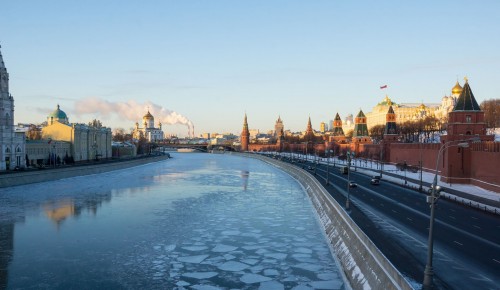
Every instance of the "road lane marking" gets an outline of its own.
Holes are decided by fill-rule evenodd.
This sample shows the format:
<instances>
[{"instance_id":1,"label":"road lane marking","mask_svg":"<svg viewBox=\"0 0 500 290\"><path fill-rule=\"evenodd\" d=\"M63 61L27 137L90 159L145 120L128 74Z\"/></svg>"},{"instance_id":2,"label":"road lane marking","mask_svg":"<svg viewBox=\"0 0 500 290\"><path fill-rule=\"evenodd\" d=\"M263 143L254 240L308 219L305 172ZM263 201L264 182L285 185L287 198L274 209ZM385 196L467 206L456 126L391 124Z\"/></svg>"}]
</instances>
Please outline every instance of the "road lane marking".
<instances>
[{"instance_id":1,"label":"road lane marking","mask_svg":"<svg viewBox=\"0 0 500 290\"><path fill-rule=\"evenodd\" d=\"M407 218L408 220L413 221L411 218Z\"/></svg>"},{"instance_id":2,"label":"road lane marking","mask_svg":"<svg viewBox=\"0 0 500 290\"><path fill-rule=\"evenodd\" d=\"M475 280L482 281L489 281L491 282L492 280L488 278L483 275L478 275L480 276L470 276L470 278Z\"/></svg>"},{"instance_id":3,"label":"road lane marking","mask_svg":"<svg viewBox=\"0 0 500 290\"><path fill-rule=\"evenodd\" d=\"M451 217L449 218L456 219L456 218L452 216L448 216Z\"/></svg>"},{"instance_id":4,"label":"road lane marking","mask_svg":"<svg viewBox=\"0 0 500 290\"><path fill-rule=\"evenodd\" d=\"M461 246L462 246L464 245L456 241L453 242Z\"/></svg>"},{"instance_id":5,"label":"road lane marking","mask_svg":"<svg viewBox=\"0 0 500 290\"><path fill-rule=\"evenodd\" d=\"M397 211L393 210L392 211L392 212L397 213Z\"/></svg>"},{"instance_id":6,"label":"road lane marking","mask_svg":"<svg viewBox=\"0 0 500 290\"><path fill-rule=\"evenodd\" d=\"M380 206L384 207L383 206L385 205L381 203Z\"/></svg>"},{"instance_id":7,"label":"road lane marking","mask_svg":"<svg viewBox=\"0 0 500 290\"><path fill-rule=\"evenodd\" d=\"M471 216L472 219L478 220L478 218L476 217Z\"/></svg>"},{"instance_id":8,"label":"road lane marking","mask_svg":"<svg viewBox=\"0 0 500 290\"><path fill-rule=\"evenodd\" d=\"M500 264L500 261L499 261L495 259L491 259L494 261Z\"/></svg>"},{"instance_id":9,"label":"road lane marking","mask_svg":"<svg viewBox=\"0 0 500 290\"><path fill-rule=\"evenodd\" d=\"M451 210L450 211L455 212L457 211L453 209L449 209Z\"/></svg>"},{"instance_id":10,"label":"road lane marking","mask_svg":"<svg viewBox=\"0 0 500 290\"><path fill-rule=\"evenodd\" d=\"M482 229L478 226L476 225L472 225L475 227L479 229Z\"/></svg>"}]
</instances>

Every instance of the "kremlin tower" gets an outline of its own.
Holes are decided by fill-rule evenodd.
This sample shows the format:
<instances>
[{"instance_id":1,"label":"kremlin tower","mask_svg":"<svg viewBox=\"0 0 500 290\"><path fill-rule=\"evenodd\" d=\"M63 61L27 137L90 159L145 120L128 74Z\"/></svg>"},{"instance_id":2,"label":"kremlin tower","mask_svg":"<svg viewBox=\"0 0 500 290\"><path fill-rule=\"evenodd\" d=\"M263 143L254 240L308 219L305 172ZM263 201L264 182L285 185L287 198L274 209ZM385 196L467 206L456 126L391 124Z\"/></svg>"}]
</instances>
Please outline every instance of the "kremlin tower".
<instances>
[{"instance_id":1,"label":"kremlin tower","mask_svg":"<svg viewBox=\"0 0 500 290\"><path fill-rule=\"evenodd\" d=\"M245 112L243 128L241 134L241 151L248 151L249 143L249 137L250 137L247 120L247 116Z\"/></svg>"},{"instance_id":2,"label":"kremlin tower","mask_svg":"<svg viewBox=\"0 0 500 290\"><path fill-rule=\"evenodd\" d=\"M396 121L396 115L393 109L392 105L391 105L386 115L386 124L384 132L384 138L383 136L384 141L389 142L396 142L398 138L397 128Z\"/></svg>"}]
</instances>

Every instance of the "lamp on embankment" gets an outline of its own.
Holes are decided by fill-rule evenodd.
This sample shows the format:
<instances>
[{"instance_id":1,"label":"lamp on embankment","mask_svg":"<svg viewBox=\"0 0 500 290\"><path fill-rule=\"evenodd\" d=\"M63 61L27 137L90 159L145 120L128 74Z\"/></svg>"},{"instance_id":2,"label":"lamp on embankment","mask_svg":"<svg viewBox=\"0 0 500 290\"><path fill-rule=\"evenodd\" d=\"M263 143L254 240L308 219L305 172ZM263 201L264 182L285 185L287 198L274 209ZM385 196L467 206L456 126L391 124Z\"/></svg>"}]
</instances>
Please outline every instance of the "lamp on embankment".
<instances>
[{"instance_id":1,"label":"lamp on embankment","mask_svg":"<svg viewBox=\"0 0 500 290\"><path fill-rule=\"evenodd\" d=\"M443 144L439 149L436 164L435 174L433 182L431 186L431 195L427 197L427 201L430 205L431 212L430 213L429 238L428 239L428 249L427 262L425 267L424 274L423 289L432 289L433 271L433 228L435 212L435 205L439 197L439 193L441 189L437 184L438 169L439 165L440 158L445 149L452 147L459 147L464 148L469 147L469 142L479 141L478 138L473 138L467 140L449 141ZM457 144L450 144L454 142L461 142Z\"/></svg>"}]
</instances>

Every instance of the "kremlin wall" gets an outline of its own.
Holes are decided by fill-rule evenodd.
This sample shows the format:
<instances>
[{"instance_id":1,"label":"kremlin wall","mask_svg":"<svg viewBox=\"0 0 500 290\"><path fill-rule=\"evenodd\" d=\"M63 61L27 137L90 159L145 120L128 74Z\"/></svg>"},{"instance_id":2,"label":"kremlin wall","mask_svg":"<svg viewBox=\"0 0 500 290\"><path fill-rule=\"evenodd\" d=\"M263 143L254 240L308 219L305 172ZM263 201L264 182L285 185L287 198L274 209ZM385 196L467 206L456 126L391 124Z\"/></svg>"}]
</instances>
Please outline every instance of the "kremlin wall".
<instances>
[{"instance_id":1,"label":"kremlin wall","mask_svg":"<svg viewBox=\"0 0 500 290\"><path fill-rule=\"evenodd\" d=\"M353 133L351 140L345 136L342 127L342 121L337 113L331 134L328 138L324 137L322 142L312 142L314 135L309 117L306 131L301 142L287 143L282 137L278 138L276 144L250 144L249 139L249 133L246 113L241 136L241 151L269 151L305 153L324 156L329 149L333 156L345 156L349 152L354 152L355 158L378 161L393 164L406 164L413 167L421 168L425 171L434 172L437 168L442 181L449 183L471 184L500 193L500 142L494 142L494 135L487 135L483 112L480 108L473 94L467 79L462 89L457 82L452 91L452 96L446 97L447 101L452 100L454 105L448 113L448 122L445 134L441 135L439 143L402 143L398 131L397 114L390 101L387 97L388 109L385 114L385 129L383 140L374 145L368 133L369 116L374 114L364 114L361 109L355 119ZM425 109L423 104L419 109ZM442 112L442 108L436 112ZM404 114L399 111L400 116Z\"/></svg>"}]
</instances>

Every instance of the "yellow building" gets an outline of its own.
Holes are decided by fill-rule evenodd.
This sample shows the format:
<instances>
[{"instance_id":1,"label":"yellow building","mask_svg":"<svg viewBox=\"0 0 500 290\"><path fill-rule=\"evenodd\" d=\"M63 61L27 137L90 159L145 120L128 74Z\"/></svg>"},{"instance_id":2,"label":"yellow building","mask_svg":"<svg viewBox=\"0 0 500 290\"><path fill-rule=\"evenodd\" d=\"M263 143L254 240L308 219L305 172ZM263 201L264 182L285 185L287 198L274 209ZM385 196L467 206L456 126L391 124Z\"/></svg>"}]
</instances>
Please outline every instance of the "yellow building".
<instances>
[{"instance_id":1,"label":"yellow building","mask_svg":"<svg viewBox=\"0 0 500 290\"><path fill-rule=\"evenodd\" d=\"M42 130L42 138L46 140L61 141L68 141L71 145L71 156L73 156L75 162L98 159L101 158L112 158L112 148L111 144L112 138L111 129L106 127L101 126L100 122L95 122L89 125L74 123L69 123L69 120L66 114L62 111L58 105L56 110L47 117L47 125Z\"/></svg>"},{"instance_id":2,"label":"yellow building","mask_svg":"<svg viewBox=\"0 0 500 290\"><path fill-rule=\"evenodd\" d=\"M66 141L39 140L26 140L26 155L30 166L42 165L53 165L58 161L63 163L66 157L70 158L72 156L71 147L71 143Z\"/></svg>"},{"instance_id":3,"label":"yellow building","mask_svg":"<svg viewBox=\"0 0 500 290\"><path fill-rule=\"evenodd\" d=\"M435 117L444 122L446 119L448 114L453 108L456 101L462 90L462 88L458 82L456 84L452 89L452 94L449 96L444 96L441 101L441 103L404 103L398 104L394 102L386 95L384 99L374 107L371 112L366 113L368 128L378 125L385 125L386 121L386 115L389 108L392 105L396 117L397 123L403 123L407 121L416 121L428 117Z\"/></svg>"}]
</instances>

